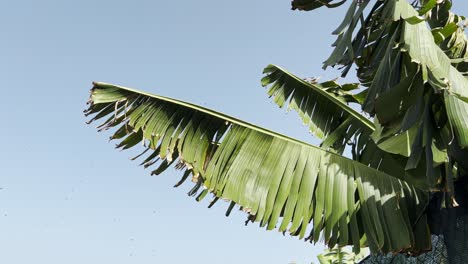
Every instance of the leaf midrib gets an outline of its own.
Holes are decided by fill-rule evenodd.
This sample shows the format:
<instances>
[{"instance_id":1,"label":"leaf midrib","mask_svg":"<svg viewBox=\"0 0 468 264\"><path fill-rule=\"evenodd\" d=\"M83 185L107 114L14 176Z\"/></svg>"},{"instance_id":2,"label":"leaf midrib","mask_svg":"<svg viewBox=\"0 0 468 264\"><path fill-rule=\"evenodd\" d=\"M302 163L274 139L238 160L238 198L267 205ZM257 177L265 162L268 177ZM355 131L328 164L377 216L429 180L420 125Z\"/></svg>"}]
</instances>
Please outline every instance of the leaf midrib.
<instances>
[{"instance_id":1,"label":"leaf midrib","mask_svg":"<svg viewBox=\"0 0 468 264\"><path fill-rule=\"evenodd\" d=\"M277 137L288 141L303 145L305 145L320 149L316 146L310 144L287 136L255 125L241 120L213 110L197 105L191 103L176 99L164 96L154 94L131 88L112 84L101 82L93 82L94 87L105 86L113 87L143 95L177 104L180 105L191 108L198 111L220 118L228 122L261 132L271 136Z\"/></svg>"}]
</instances>

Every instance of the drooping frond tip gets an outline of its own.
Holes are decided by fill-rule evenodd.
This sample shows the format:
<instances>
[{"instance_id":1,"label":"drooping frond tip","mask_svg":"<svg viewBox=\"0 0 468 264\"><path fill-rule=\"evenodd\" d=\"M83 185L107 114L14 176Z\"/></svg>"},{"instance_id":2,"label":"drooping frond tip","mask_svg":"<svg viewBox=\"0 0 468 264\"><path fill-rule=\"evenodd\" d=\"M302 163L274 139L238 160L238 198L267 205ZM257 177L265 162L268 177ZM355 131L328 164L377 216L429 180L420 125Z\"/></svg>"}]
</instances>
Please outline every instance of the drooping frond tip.
<instances>
[{"instance_id":1,"label":"drooping frond tip","mask_svg":"<svg viewBox=\"0 0 468 264\"><path fill-rule=\"evenodd\" d=\"M292 0L291 2L292 10L309 11L325 6L329 8L332 8L337 7L345 3L346 1L347 0L342 0L334 2L332 1L334 0Z\"/></svg>"},{"instance_id":2,"label":"drooping frond tip","mask_svg":"<svg viewBox=\"0 0 468 264\"><path fill-rule=\"evenodd\" d=\"M104 83L95 83L91 93L90 106L85 114L94 116L90 121L105 120L98 127L99 131L116 128L111 138L119 140L118 148L126 149L143 145L143 152L139 157L145 167L158 166L151 174L159 174L172 164L185 171L182 181L191 176L195 185L189 194L196 195L199 201L210 191L216 198L231 201L230 212L235 204L250 214L250 218L270 230L276 228L282 232L287 232L315 243L321 238L331 247L335 245L353 245L356 252L362 246L368 245L374 252L418 252L429 249L426 218L424 211L427 200L426 194L405 182L341 156L241 121L214 111L177 100Z\"/></svg>"}]
</instances>

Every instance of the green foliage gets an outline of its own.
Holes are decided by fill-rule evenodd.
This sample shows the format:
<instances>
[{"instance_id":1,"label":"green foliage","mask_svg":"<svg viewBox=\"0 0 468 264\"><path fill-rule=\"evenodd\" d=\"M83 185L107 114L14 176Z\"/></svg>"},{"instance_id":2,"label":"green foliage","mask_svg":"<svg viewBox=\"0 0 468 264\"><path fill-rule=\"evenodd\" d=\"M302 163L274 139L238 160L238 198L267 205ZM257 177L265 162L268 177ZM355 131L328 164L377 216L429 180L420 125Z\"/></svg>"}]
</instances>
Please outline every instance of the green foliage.
<instances>
[{"instance_id":1,"label":"green foliage","mask_svg":"<svg viewBox=\"0 0 468 264\"><path fill-rule=\"evenodd\" d=\"M356 254L352 252L347 248L335 247L336 248L326 250L324 253L317 256L318 259L320 264L352 264L360 262L364 258L369 255L369 250L363 250L358 254Z\"/></svg>"},{"instance_id":2,"label":"green foliage","mask_svg":"<svg viewBox=\"0 0 468 264\"><path fill-rule=\"evenodd\" d=\"M91 93L90 106L85 114L94 116L91 121L105 120L98 130L116 129L110 139L119 140L118 148L127 149L143 145L142 166L158 166L151 174L159 174L173 164L184 171L181 183L191 175L195 187L189 192L200 200L209 193L214 194L214 202L221 198L230 202L227 214L238 204L248 215L248 220L258 222L269 230L276 228L311 242L322 240L331 248L338 247L321 256L322 263L335 263L337 256L340 262L355 256L342 250L341 246L352 245L356 255L362 247L369 247L372 252L418 254L430 249L430 233L426 211L430 193L435 191L448 192L444 205L453 206L454 186L458 179L468 174L468 65L467 39L464 33L465 19L450 12L451 1L420 0L420 5L412 5L405 0L365 1L352 0L343 21L333 33L337 36L333 52L324 63L324 68L340 66L345 77L352 67L356 67L359 84L340 84L335 80L319 83L314 80L304 80L275 65L266 66L262 83L276 105L296 111L311 133L323 141L319 148L208 109L185 102L115 85L95 83ZM321 7L338 7L346 1L293 0L292 9L311 10ZM350 151L352 160L342 156L346 148ZM360 114L353 106L358 104L366 114Z\"/></svg>"}]
</instances>

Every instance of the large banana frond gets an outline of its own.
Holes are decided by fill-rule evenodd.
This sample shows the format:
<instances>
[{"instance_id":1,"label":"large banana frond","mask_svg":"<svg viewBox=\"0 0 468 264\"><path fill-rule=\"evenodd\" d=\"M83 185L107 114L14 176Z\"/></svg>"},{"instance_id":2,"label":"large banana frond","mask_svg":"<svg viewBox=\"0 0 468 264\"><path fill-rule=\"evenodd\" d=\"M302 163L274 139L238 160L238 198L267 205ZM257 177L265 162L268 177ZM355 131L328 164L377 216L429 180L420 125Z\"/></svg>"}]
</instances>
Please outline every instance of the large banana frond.
<instances>
[{"instance_id":1,"label":"large banana frond","mask_svg":"<svg viewBox=\"0 0 468 264\"><path fill-rule=\"evenodd\" d=\"M278 66L274 65L268 65L262 72L267 75L262 78L262 86L269 86L268 90L268 94L280 108L288 104L288 108L295 110L300 116L303 122L309 129L311 133L320 139L324 139L337 129L341 124L346 123L346 130L350 126L352 131L361 130L374 130L374 123L350 107L346 102L357 102L356 96L348 92L359 87L355 84L348 84L343 87L334 81L329 81L324 83L308 82L290 73Z\"/></svg>"},{"instance_id":2,"label":"large banana frond","mask_svg":"<svg viewBox=\"0 0 468 264\"><path fill-rule=\"evenodd\" d=\"M275 228L317 242L321 236L329 246L351 244L357 252L360 246L367 245L375 252L419 251L429 249L430 243L424 211L428 198L426 194L406 182L338 155L208 109L188 103L127 88L101 83L95 83L91 93L90 106L86 113L94 116L91 121L105 119L104 123L98 127L102 130L117 127L111 138L121 140L117 147L126 149L143 144L144 151L141 155L145 168L159 162L159 166L151 174L159 174L176 161L177 168L185 168L184 179L191 175L195 186L191 194L199 193L199 200L209 192L219 198L231 201L230 211L236 203L250 215L250 219L259 222L268 229Z\"/></svg>"}]
</instances>

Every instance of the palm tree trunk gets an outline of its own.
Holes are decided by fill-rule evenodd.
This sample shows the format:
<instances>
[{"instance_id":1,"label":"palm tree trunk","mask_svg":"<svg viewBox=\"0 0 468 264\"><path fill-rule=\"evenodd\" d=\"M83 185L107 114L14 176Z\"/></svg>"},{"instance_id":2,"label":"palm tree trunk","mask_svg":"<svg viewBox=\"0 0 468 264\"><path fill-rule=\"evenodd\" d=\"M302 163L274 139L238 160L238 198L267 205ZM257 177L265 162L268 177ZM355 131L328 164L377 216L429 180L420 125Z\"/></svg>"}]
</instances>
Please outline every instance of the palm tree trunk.
<instances>
[{"instance_id":1,"label":"palm tree trunk","mask_svg":"<svg viewBox=\"0 0 468 264\"><path fill-rule=\"evenodd\" d=\"M441 210L441 215L442 223L441 234L443 235L448 255L449 264L467 263L468 259L468 194L467 196L468 182L467 177L463 177L462 180L458 181L455 186L456 200L459 206L452 208Z\"/></svg>"}]
</instances>

